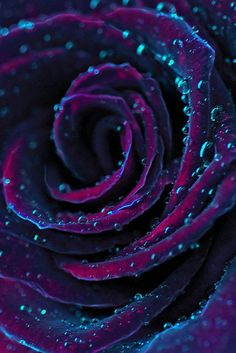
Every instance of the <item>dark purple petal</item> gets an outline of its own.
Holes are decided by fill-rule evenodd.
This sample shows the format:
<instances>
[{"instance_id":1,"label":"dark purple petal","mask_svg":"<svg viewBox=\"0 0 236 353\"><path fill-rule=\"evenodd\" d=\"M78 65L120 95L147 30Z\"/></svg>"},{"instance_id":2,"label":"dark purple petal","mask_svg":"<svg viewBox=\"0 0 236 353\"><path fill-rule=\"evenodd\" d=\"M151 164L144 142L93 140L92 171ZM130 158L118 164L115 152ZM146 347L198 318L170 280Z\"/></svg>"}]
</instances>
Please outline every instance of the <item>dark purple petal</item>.
<instances>
[{"instance_id":1,"label":"dark purple petal","mask_svg":"<svg viewBox=\"0 0 236 353\"><path fill-rule=\"evenodd\" d=\"M2 327L0 329L0 346L1 352L6 353L16 352L19 353L31 353L35 352L35 350L25 346L21 343L17 343L15 340L15 337L12 336L6 333Z\"/></svg>"},{"instance_id":2,"label":"dark purple petal","mask_svg":"<svg viewBox=\"0 0 236 353\"><path fill-rule=\"evenodd\" d=\"M129 336L136 331L147 321L149 322L155 315L166 307L171 302L183 291L191 277L199 267L204 258L204 254L207 250L207 248L202 251L198 252L169 276L156 290L136 302L128 305L111 316L95 324L91 324L81 329L78 325L78 319L68 312L68 310L60 304L53 303L49 300L45 301L29 288L15 283L4 280L4 285L0 288L1 295L0 304L6 309L13 311L18 311L18 317L15 323L14 327L12 327L11 317L7 316L3 310L2 321L6 332L10 330L18 341L20 337L24 337L24 341L27 346L37 347L41 350L64 352L65 347L68 347L72 353L81 351L92 352L96 351L98 352L116 342ZM29 328L37 329L37 335L32 335L29 330L25 330L25 324L26 320L29 324ZM193 272L187 274L186 270L190 266L193 268ZM10 299L6 294L13 289ZM50 320L50 328L45 324ZM63 327L57 323L60 321L63 322ZM63 335L66 329L67 335ZM174 282L173 279L179 279Z\"/></svg>"},{"instance_id":3,"label":"dark purple petal","mask_svg":"<svg viewBox=\"0 0 236 353\"><path fill-rule=\"evenodd\" d=\"M235 317L234 269L235 241L233 234L236 199L236 136L234 52L234 4L223 1L172 0L165 2L150 0L105 0L44 2L10 0L0 6L1 27L17 22L9 28L0 27L0 109L1 129L0 152L0 348L5 351L61 353L97 352L130 353L189 351L207 353L233 353ZM226 274L217 284L225 268Z\"/></svg>"},{"instance_id":4,"label":"dark purple petal","mask_svg":"<svg viewBox=\"0 0 236 353\"><path fill-rule=\"evenodd\" d=\"M185 225L168 237L162 240L156 244L151 246L144 251L140 250L137 252L119 257L114 258L105 262L89 264L83 264L76 262L68 263L62 262L61 267L77 278L89 280L105 280L113 278L118 278L122 276L131 276L142 272L159 265L168 259L181 253L189 247L193 243L197 242L206 231L211 227L213 223L218 217L226 212L235 205L236 199L234 194L236 179L236 173L232 172L222 183L219 187L210 205L188 225Z\"/></svg>"},{"instance_id":5,"label":"dark purple petal","mask_svg":"<svg viewBox=\"0 0 236 353\"><path fill-rule=\"evenodd\" d=\"M235 307L236 291L236 275L235 260L227 270L221 281L216 286L216 291L210 299L200 315L196 315L192 320L189 320L168 330L167 331L156 336L147 346L143 348L142 352L149 353L155 352L170 353L180 350L182 346L194 353L200 351L205 352L234 353L236 341L235 335L236 315Z\"/></svg>"},{"instance_id":6,"label":"dark purple petal","mask_svg":"<svg viewBox=\"0 0 236 353\"><path fill-rule=\"evenodd\" d=\"M32 288L40 293L43 297L52 299L62 303L71 303L84 306L101 307L119 306L126 303L134 293L124 286L119 284L111 283L107 285L100 284L96 285L82 281L80 282L75 280L71 277L64 274L55 267L51 253L43 249L38 247L13 238L5 233L2 233L0 240L0 246L2 255L0 258L1 271L0 269L0 277L3 278L13 279L28 285Z\"/></svg>"}]
</instances>

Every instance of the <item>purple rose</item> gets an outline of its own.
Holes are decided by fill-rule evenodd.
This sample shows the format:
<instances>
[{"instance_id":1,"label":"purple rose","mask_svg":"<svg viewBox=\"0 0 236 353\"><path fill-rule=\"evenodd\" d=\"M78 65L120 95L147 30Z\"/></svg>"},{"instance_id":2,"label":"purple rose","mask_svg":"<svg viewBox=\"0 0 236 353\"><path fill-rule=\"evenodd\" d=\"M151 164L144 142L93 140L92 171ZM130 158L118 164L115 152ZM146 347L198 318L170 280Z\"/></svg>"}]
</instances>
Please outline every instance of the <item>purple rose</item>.
<instances>
[{"instance_id":1,"label":"purple rose","mask_svg":"<svg viewBox=\"0 0 236 353\"><path fill-rule=\"evenodd\" d=\"M236 117L235 113L236 3L224 0L172 0L168 2L149 0L98 1L34 0L10 0L0 2L0 111L1 125L0 270L0 352L87 353L188 353L236 353L236 242L235 237L236 217Z\"/></svg>"}]
</instances>

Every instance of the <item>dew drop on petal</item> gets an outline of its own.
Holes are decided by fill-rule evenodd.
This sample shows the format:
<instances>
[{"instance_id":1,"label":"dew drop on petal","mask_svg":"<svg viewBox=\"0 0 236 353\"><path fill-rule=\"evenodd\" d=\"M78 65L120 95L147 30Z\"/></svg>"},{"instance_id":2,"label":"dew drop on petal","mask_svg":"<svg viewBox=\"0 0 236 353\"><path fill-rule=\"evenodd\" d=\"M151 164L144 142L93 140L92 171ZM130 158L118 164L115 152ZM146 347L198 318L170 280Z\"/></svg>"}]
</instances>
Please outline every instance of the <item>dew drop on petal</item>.
<instances>
[{"instance_id":1,"label":"dew drop on petal","mask_svg":"<svg viewBox=\"0 0 236 353\"><path fill-rule=\"evenodd\" d=\"M51 35L49 34L45 34L43 38L45 42L49 42L51 39Z\"/></svg>"},{"instance_id":2,"label":"dew drop on petal","mask_svg":"<svg viewBox=\"0 0 236 353\"><path fill-rule=\"evenodd\" d=\"M122 33L122 37L125 39L127 39L129 37L130 33L128 30L124 30Z\"/></svg>"},{"instance_id":3,"label":"dew drop on petal","mask_svg":"<svg viewBox=\"0 0 236 353\"><path fill-rule=\"evenodd\" d=\"M2 28L0 28L0 36L6 36L10 33L9 32L8 28L4 27Z\"/></svg>"},{"instance_id":4,"label":"dew drop on petal","mask_svg":"<svg viewBox=\"0 0 236 353\"><path fill-rule=\"evenodd\" d=\"M86 224L87 222L87 217L85 216L80 216L78 219L79 224Z\"/></svg>"},{"instance_id":5,"label":"dew drop on petal","mask_svg":"<svg viewBox=\"0 0 236 353\"><path fill-rule=\"evenodd\" d=\"M185 106L183 110L184 114L188 116L192 115L191 114L191 107L189 106Z\"/></svg>"},{"instance_id":6,"label":"dew drop on petal","mask_svg":"<svg viewBox=\"0 0 236 353\"><path fill-rule=\"evenodd\" d=\"M46 313L46 309L43 309L40 311L41 315L45 315Z\"/></svg>"},{"instance_id":7,"label":"dew drop on petal","mask_svg":"<svg viewBox=\"0 0 236 353\"><path fill-rule=\"evenodd\" d=\"M30 21L22 19L22 20L19 21L17 25L18 25L18 28L23 29L25 29L30 30L34 28L34 23Z\"/></svg>"},{"instance_id":8,"label":"dew drop on petal","mask_svg":"<svg viewBox=\"0 0 236 353\"><path fill-rule=\"evenodd\" d=\"M177 188L176 193L179 194L186 188L182 186L181 186Z\"/></svg>"},{"instance_id":9,"label":"dew drop on petal","mask_svg":"<svg viewBox=\"0 0 236 353\"><path fill-rule=\"evenodd\" d=\"M156 254L152 254L151 256L151 260L155 260L156 256Z\"/></svg>"},{"instance_id":10,"label":"dew drop on petal","mask_svg":"<svg viewBox=\"0 0 236 353\"><path fill-rule=\"evenodd\" d=\"M92 10L96 9L100 1L101 0L91 0L90 3L90 7Z\"/></svg>"},{"instance_id":11,"label":"dew drop on petal","mask_svg":"<svg viewBox=\"0 0 236 353\"><path fill-rule=\"evenodd\" d=\"M174 46L182 48L183 46L183 41L179 39L175 39L174 38L173 43Z\"/></svg>"},{"instance_id":12,"label":"dew drop on petal","mask_svg":"<svg viewBox=\"0 0 236 353\"><path fill-rule=\"evenodd\" d=\"M136 293L134 296L134 300L141 300L143 297L144 296L140 293Z\"/></svg>"},{"instance_id":13,"label":"dew drop on petal","mask_svg":"<svg viewBox=\"0 0 236 353\"><path fill-rule=\"evenodd\" d=\"M142 55L143 52L145 48L145 44L143 43L141 43L137 48L136 52L137 52L138 55Z\"/></svg>"},{"instance_id":14,"label":"dew drop on petal","mask_svg":"<svg viewBox=\"0 0 236 353\"><path fill-rule=\"evenodd\" d=\"M156 11L165 13L170 14L174 14L176 13L176 9L174 5L169 2L159 2L156 6Z\"/></svg>"},{"instance_id":15,"label":"dew drop on petal","mask_svg":"<svg viewBox=\"0 0 236 353\"><path fill-rule=\"evenodd\" d=\"M24 44L20 46L19 51L21 54L25 54L28 50L29 49L27 45Z\"/></svg>"},{"instance_id":16,"label":"dew drop on petal","mask_svg":"<svg viewBox=\"0 0 236 353\"><path fill-rule=\"evenodd\" d=\"M72 41L68 41L65 45L65 48L68 50L72 49L74 47L74 43Z\"/></svg>"},{"instance_id":17,"label":"dew drop on petal","mask_svg":"<svg viewBox=\"0 0 236 353\"><path fill-rule=\"evenodd\" d=\"M183 126L185 127L182 128L182 133L186 135L188 134L189 125L187 124Z\"/></svg>"},{"instance_id":18,"label":"dew drop on petal","mask_svg":"<svg viewBox=\"0 0 236 353\"><path fill-rule=\"evenodd\" d=\"M114 228L116 231L120 231L124 228L123 227L121 224L117 223L114 224Z\"/></svg>"},{"instance_id":19,"label":"dew drop on petal","mask_svg":"<svg viewBox=\"0 0 236 353\"><path fill-rule=\"evenodd\" d=\"M188 83L189 82L185 79L180 78L177 80L176 78L176 83L178 91L182 94L185 95L189 93L190 91Z\"/></svg>"},{"instance_id":20,"label":"dew drop on petal","mask_svg":"<svg viewBox=\"0 0 236 353\"><path fill-rule=\"evenodd\" d=\"M190 249L192 250L196 250L199 249L200 246L199 243L193 243L190 245Z\"/></svg>"},{"instance_id":21,"label":"dew drop on petal","mask_svg":"<svg viewBox=\"0 0 236 353\"><path fill-rule=\"evenodd\" d=\"M202 145L200 150L200 154L199 152L201 158L203 158L207 155L206 154L213 145L213 143L208 141L205 141Z\"/></svg>"},{"instance_id":22,"label":"dew drop on petal","mask_svg":"<svg viewBox=\"0 0 236 353\"><path fill-rule=\"evenodd\" d=\"M218 107L213 108L211 112L211 121L215 122L216 121L220 119L218 118L220 118L223 111L223 108L220 106L216 106Z\"/></svg>"},{"instance_id":23,"label":"dew drop on petal","mask_svg":"<svg viewBox=\"0 0 236 353\"><path fill-rule=\"evenodd\" d=\"M69 192L71 190L69 185L64 183L63 183L58 186L60 187L58 187L60 192L63 193Z\"/></svg>"},{"instance_id":24,"label":"dew drop on petal","mask_svg":"<svg viewBox=\"0 0 236 353\"><path fill-rule=\"evenodd\" d=\"M4 185L9 185L10 183L10 179L6 178L3 178L3 181Z\"/></svg>"},{"instance_id":25,"label":"dew drop on petal","mask_svg":"<svg viewBox=\"0 0 236 353\"><path fill-rule=\"evenodd\" d=\"M163 326L164 329L167 329L172 327L172 324L170 322L166 322Z\"/></svg>"}]
</instances>

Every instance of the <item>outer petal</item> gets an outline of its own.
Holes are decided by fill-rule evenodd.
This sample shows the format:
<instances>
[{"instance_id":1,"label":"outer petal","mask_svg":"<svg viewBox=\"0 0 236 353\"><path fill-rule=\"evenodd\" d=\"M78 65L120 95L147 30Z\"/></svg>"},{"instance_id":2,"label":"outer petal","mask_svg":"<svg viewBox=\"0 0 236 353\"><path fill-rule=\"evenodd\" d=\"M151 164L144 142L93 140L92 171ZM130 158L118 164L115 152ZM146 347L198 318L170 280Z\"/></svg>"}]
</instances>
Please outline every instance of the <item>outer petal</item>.
<instances>
[{"instance_id":1,"label":"outer petal","mask_svg":"<svg viewBox=\"0 0 236 353\"><path fill-rule=\"evenodd\" d=\"M170 353L183 350L184 347L193 353L201 351L203 353L215 352L218 353L234 353L236 342L235 332L236 320L236 308L235 304L236 298L236 261L234 260L227 270L223 278L216 287L216 291L210 299L201 314L193 318L193 320L189 320L163 333L156 336L146 347L142 349L142 352L149 353L159 352Z\"/></svg>"}]
</instances>

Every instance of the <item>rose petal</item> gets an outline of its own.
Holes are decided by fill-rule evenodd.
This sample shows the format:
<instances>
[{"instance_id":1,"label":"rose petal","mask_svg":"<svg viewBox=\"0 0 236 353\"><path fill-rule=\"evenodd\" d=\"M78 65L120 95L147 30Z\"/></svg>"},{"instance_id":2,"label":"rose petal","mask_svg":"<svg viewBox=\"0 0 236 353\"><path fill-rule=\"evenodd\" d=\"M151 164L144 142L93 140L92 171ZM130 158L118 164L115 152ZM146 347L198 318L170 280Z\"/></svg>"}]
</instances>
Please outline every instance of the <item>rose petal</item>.
<instances>
[{"instance_id":1,"label":"rose petal","mask_svg":"<svg viewBox=\"0 0 236 353\"><path fill-rule=\"evenodd\" d=\"M236 289L236 262L234 261L229 268L216 288L216 291L210 299L201 314L193 320L189 320L168 330L167 331L156 336L147 346L143 348L142 352L148 353L157 352L170 353L180 349L184 346L193 353L201 351L208 352L212 351L222 353L226 352L233 353L236 342L234 331L234 328L236 324L236 315L234 303L235 302L236 294L235 287Z\"/></svg>"}]
</instances>

